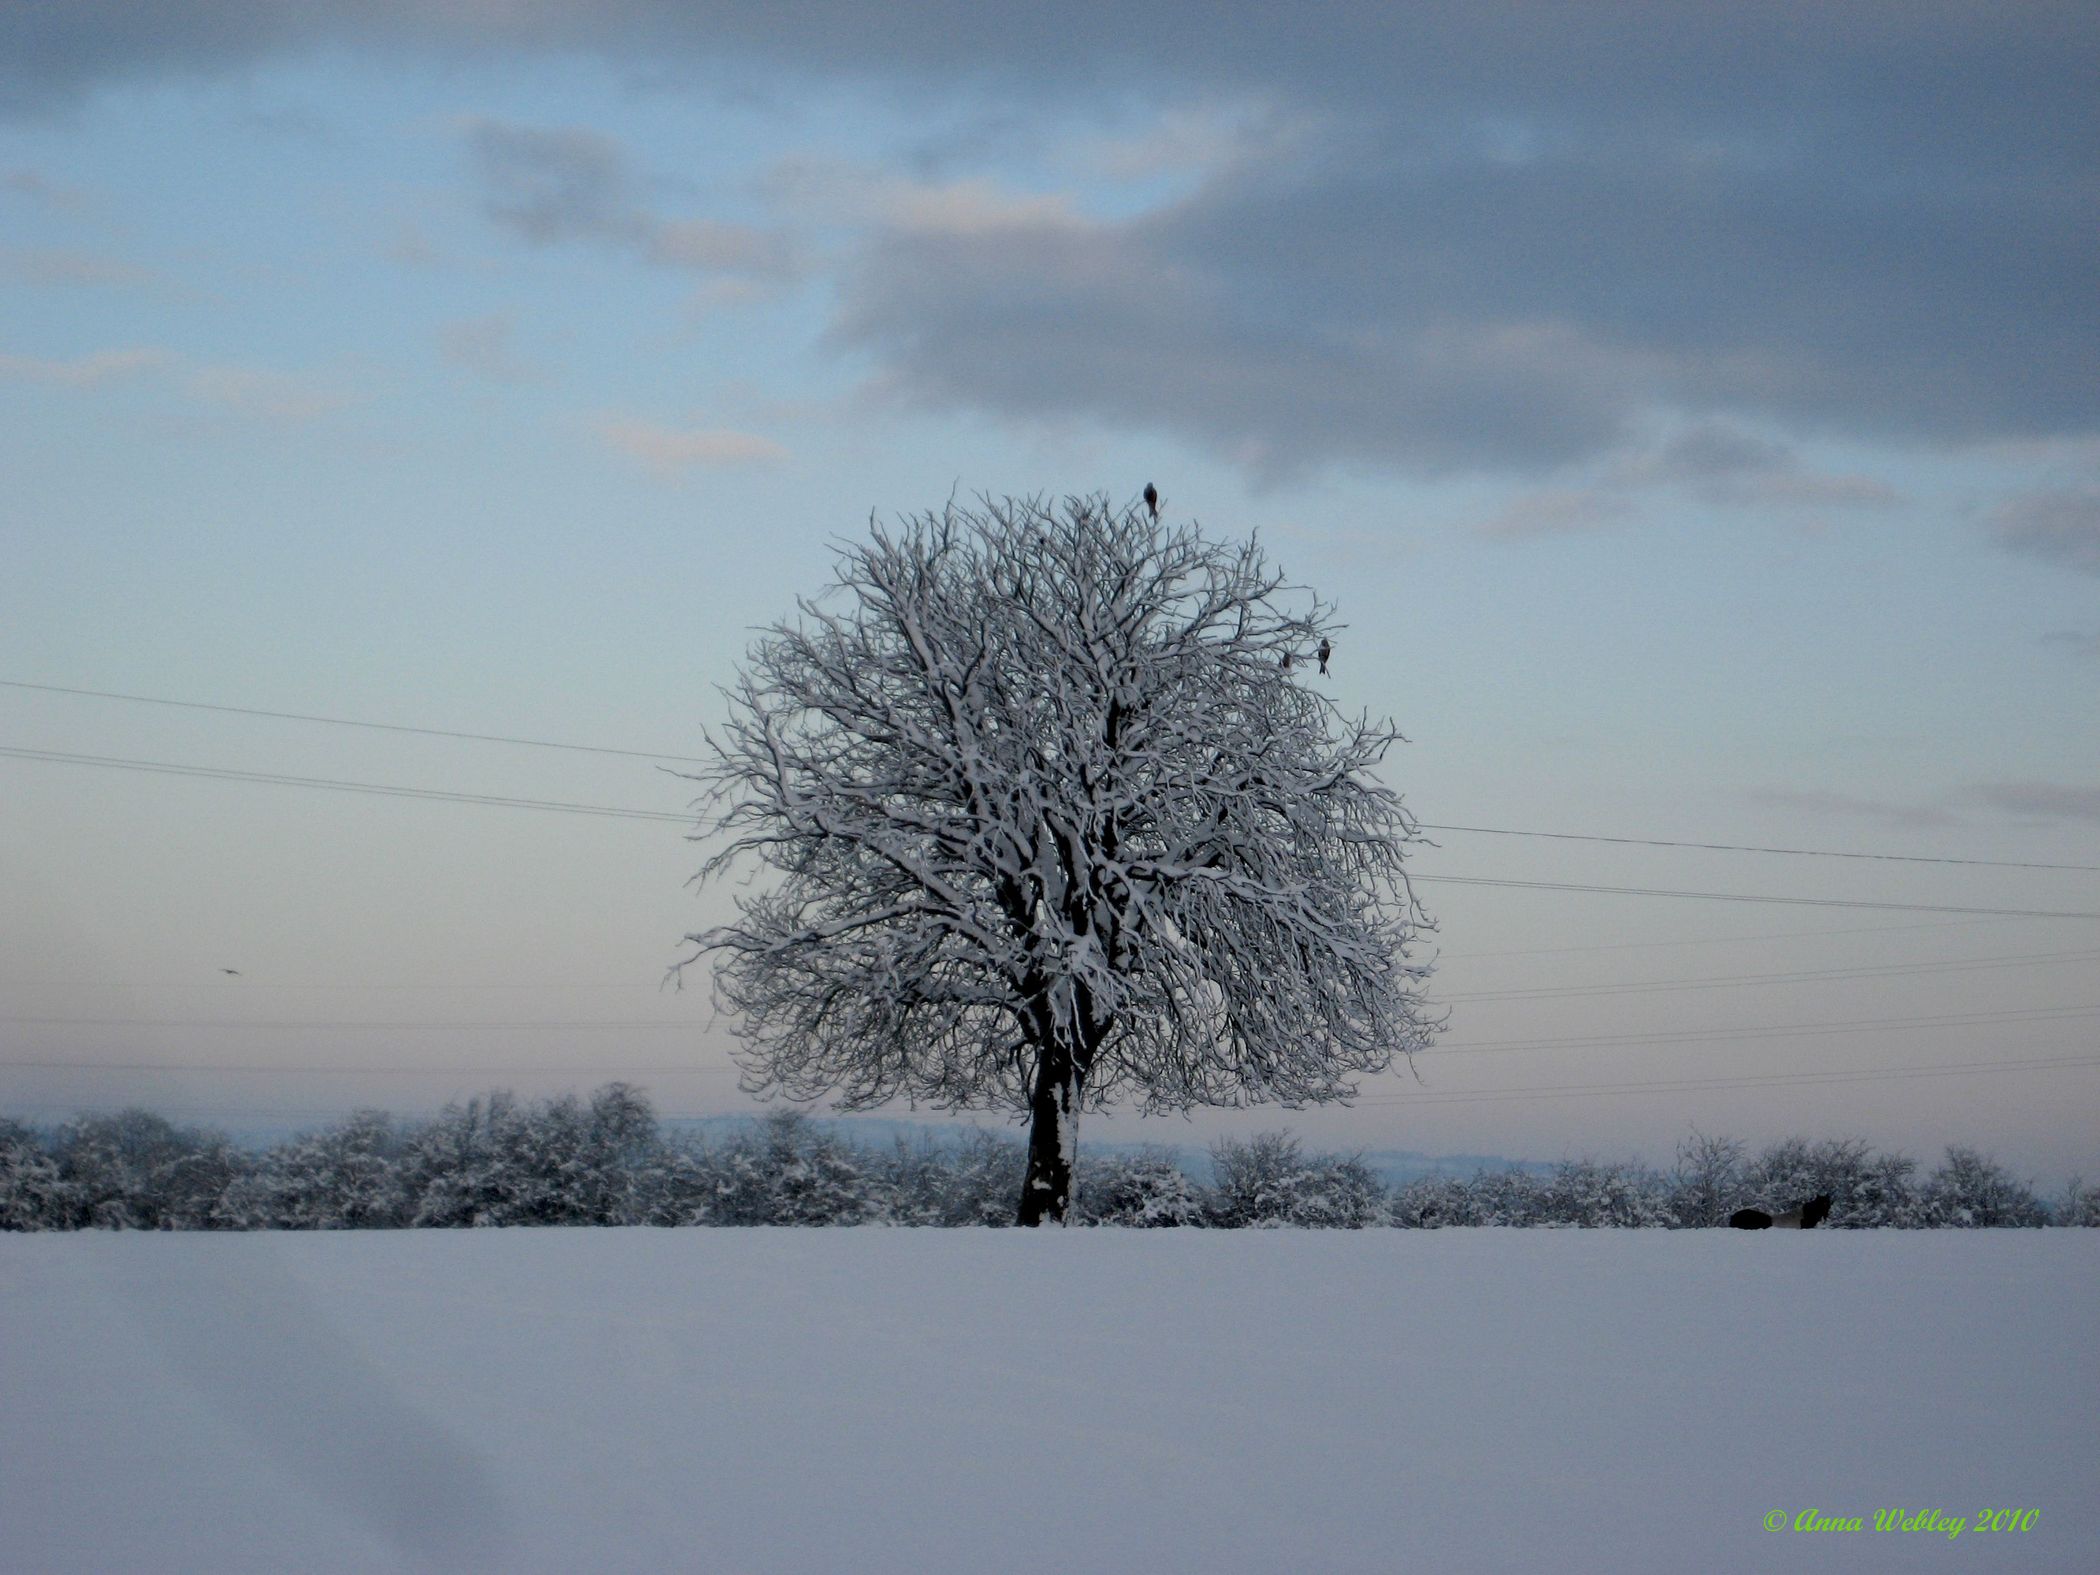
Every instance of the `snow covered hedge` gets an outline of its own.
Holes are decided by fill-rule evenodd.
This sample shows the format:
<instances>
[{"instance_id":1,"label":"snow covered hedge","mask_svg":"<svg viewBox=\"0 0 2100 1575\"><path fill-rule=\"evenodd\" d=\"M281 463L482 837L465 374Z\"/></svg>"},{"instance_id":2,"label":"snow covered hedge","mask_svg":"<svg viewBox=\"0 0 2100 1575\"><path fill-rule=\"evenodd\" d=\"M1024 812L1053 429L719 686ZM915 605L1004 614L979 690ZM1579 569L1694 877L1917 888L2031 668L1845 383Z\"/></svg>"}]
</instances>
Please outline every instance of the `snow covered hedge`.
<instances>
[{"instance_id":1,"label":"snow covered hedge","mask_svg":"<svg viewBox=\"0 0 2100 1575\"><path fill-rule=\"evenodd\" d=\"M973 1130L952 1141L862 1147L794 1110L778 1110L747 1130L710 1143L663 1129L643 1091L615 1082L591 1094L527 1103L498 1091L413 1123L368 1110L257 1152L142 1110L78 1118L47 1132L0 1118L0 1229L316 1229L562 1225L1008 1225L1025 1151L1017 1137ZM1961 1147L1921 1180L1914 1160L1852 1140L1782 1140L1753 1155L1738 1140L1691 1135L1668 1174L1625 1162L1566 1160L1544 1175L1517 1169L1422 1178L1392 1188L1359 1157L1309 1153L1286 1132L1215 1144L1206 1185L1167 1147L1087 1157L1080 1172L1076 1217L1081 1224L1132 1227L1706 1227L1742 1206L1778 1210L1823 1191L1833 1195L1832 1227L1987 1227L2100 1224L2100 1189L2074 1181L2054 1207L1988 1157Z\"/></svg>"}]
</instances>

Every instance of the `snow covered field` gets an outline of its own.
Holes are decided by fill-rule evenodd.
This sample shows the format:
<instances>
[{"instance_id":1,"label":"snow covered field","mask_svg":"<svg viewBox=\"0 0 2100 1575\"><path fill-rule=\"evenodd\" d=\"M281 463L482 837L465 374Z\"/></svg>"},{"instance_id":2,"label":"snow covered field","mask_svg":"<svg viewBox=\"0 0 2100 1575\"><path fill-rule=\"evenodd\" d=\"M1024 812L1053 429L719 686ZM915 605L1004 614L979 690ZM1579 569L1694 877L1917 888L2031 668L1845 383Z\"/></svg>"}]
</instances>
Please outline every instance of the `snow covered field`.
<instances>
[{"instance_id":1,"label":"snow covered field","mask_svg":"<svg viewBox=\"0 0 2100 1575\"><path fill-rule=\"evenodd\" d=\"M2100 1568L2099 1232L1231 1232L583 1229L315 1234L0 1236L0 1568L10 1572L394 1569L793 1571L2091 1571ZM1961 1535L1869 1529L1890 1508L1967 1519ZM1868 1530L1766 1531L1770 1511L1862 1517ZM1988 1508L2036 1509L2032 1531L1988 1534L1972 1522Z\"/></svg>"}]
</instances>

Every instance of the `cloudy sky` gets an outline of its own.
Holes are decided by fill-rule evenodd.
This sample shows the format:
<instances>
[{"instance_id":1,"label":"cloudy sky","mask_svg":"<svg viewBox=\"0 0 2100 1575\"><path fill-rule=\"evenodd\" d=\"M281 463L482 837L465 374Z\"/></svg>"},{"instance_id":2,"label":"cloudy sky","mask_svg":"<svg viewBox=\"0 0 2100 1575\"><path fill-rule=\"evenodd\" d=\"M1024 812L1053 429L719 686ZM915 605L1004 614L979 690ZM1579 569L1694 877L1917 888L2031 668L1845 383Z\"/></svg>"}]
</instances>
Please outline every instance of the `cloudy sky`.
<instances>
[{"instance_id":1,"label":"cloudy sky","mask_svg":"<svg viewBox=\"0 0 2100 1575\"><path fill-rule=\"evenodd\" d=\"M127 1100L226 1123L311 1120L365 1101L416 1111L498 1082L535 1094L630 1075L673 1114L741 1108L704 992L661 993L662 971L720 900L691 891L680 779L751 631L823 581L832 540L961 492L1163 491L1170 515L1265 542L1293 575L1341 604L1335 698L1394 718L1411 739L1387 774L1436 834L1417 862L1438 917L1445 1044L1347 1109L1114 1126L1184 1144L1285 1119L1316 1143L1664 1159L1687 1131L1859 1136L1922 1154L1967 1141L2048 1182L2100 1170L2100 460L2100 18L2089 5L1406 6L841 4L345 0L0 0L0 859L0 1110L46 1119ZM1715 842L1951 863L1656 847ZM642 812L616 817L492 803L494 797Z\"/></svg>"}]
</instances>

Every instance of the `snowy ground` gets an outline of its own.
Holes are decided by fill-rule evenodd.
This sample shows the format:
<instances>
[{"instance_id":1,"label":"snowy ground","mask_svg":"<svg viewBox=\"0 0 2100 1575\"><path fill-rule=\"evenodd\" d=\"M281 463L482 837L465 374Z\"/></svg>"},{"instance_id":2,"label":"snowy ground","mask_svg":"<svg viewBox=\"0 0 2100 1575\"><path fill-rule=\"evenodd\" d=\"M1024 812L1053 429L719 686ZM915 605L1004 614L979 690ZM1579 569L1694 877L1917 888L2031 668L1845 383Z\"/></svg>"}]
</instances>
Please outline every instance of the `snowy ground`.
<instances>
[{"instance_id":1,"label":"snowy ground","mask_svg":"<svg viewBox=\"0 0 2100 1575\"><path fill-rule=\"evenodd\" d=\"M438 1569L779 1571L2081 1571L2100 1569L2099 1232L1051 1232L697 1229L0 1237L0 1570L19 1571ZM1963 1533L1766 1531L1769 1511L1866 1517L1885 1507L1965 1517ZM1979 1509L2034 1508L2034 1530L1991 1535L1972 1527Z\"/></svg>"}]
</instances>

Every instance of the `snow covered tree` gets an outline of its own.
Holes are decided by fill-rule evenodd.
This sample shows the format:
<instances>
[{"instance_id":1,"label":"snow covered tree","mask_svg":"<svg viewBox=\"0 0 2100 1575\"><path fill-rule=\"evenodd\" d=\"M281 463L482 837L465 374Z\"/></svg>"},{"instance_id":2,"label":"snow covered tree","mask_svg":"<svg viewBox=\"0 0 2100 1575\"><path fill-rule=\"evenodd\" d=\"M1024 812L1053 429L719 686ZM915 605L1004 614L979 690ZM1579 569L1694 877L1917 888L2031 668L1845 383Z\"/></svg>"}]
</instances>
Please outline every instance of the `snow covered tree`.
<instances>
[{"instance_id":1,"label":"snow covered tree","mask_svg":"<svg viewBox=\"0 0 2100 1575\"><path fill-rule=\"evenodd\" d=\"M2100 1227L2100 1186L2085 1184L2081 1177L2073 1176L2068 1182L2061 1198L2051 1211L2051 1224L2061 1227ZM0 1228L5 1228L4 1219L0 1219Z\"/></svg>"},{"instance_id":2,"label":"snow covered tree","mask_svg":"<svg viewBox=\"0 0 2100 1575\"><path fill-rule=\"evenodd\" d=\"M1144 1111L1337 1100L1431 1036L1408 943L1429 925L1408 884L1402 856L1418 834L1399 797L1372 775L1398 734L1389 724L1348 718L1284 658L1303 655L1337 629L1328 605L1299 597L1253 543L1228 547L1098 496L953 505L843 546L832 589L765 633L728 692L732 715L705 770L706 833L725 837L700 879L758 863L778 878L737 900L737 920L688 937L715 968L716 999L739 1015L746 1089L864 1109L893 1099L1026 1114L1031 1128L1018 1217L1024 1225L1067 1216L1080 1110L1127 1095Z\"/></svg>"},{"instance_id":3,"label":"snow covered tree","mask_svg":"<svg viewBox=\"0 0 2100 1575\"><path fill-rule=\"evenodd\" d=\"M888 1205L869 1178L867 1158L811 1122L802 1111L783 1109L771 1112L757 1132L737 1138L707 1157L705 1205L700 1222L733 1226L822 1226L881 1222Z\"/></svg>"},{"instance_id":4,"label":"snow covered tree","mask_svg":"<svg viewBox=\"0 0 2100 1575\"><path fill-rule=\"evenodd\" d=\"M1937 1227L1972 1228L2038 1227L2047 1223L2048 1211L2030 1187L2020 1182L1995 1161L1977 1151L1959 1146L1948 1148L1944 1163L1928 1180L1922 1192L1926 1222Z\"/></svg>"},{"instance_id":5,"label":"snow covered tree","mask_svg":"<svg viewBox=\"0 0 2100 1575\"><path fill-rule=\"evenodd\" d=\"M1106 1156L1091 1163L1087 1187L1077 1206L1078 1216L1087 1224L1150 1228L1194 1226L1205 1224L1205 1199L1195 1181L1182 1169L1173 1150L1149 1144L1134 1154Z\"/></svg>"},{"instance_id":6,"label":"snow covered tree","mask_svg":"<svg viewBox=\"0 0 2100 1575\"><path fill-rule=\"evenodd\" d=\"M1722 1227L1730 1213L1741 1206L1745 1147L1739 1139L1706 1135L1695 1130L1678 1144L1676 1168L1671 1177L1671 1205L1679 1221L1686 1228Z\"/></svg>"},{"instance_id":7,"label":"snow covered tree","mask_svg":"<svg viewBox=\"0 0 2100 1575\"><path fill-rule=\"evenodd\" d=\"M403 1144L390 1117L378 1110L358 1110L340 1123L292 1139L271 1149L251 1172L235 1180L220 1200L217 1223L235 1228L314 1229L365 1229L395 1227L405 1223L407 1208L401 1164Z\"/></svg>"},{"instance_id":8,"label":"snow covered tree","mask_svg":"<svg viewBox=\"0 0 2100 1575\"><path fill-rule=\"evenodd\" d=\"M242 1159L223 1135L196 1128L178 1127L148 1110L129 1109L110 1115L78 1117L57 1129L51 1149L78 1217L69 1223L116 1229L201 1229L213 1223L220 1198L245 1167Z\"/></svg>"},{"instance_id":9,"label":"snow covered tree","mask_svg":"<svg viewBox=\"0 0 2100 1575\"><path fill-rule=\"evenodd\" d=\"M1912 1177L1916 1162L1893 1152L1876 1153L1866 1141L1850 1137L1816 1142L1791 1137L1768 1145L1745 1171L1742 1204L1775 1213L1790 1209L1805 1199L1827 1193L1834 1199L1829 1224L1833 1228L1893 1227L1909 1228L1927 1224Z\"/></svg>"},{"instance_id":10,"label":"snow covered tree","mask_svg":"<svg viewBox=\"0 0 2100 1575\"><path fill-rule=\"evenodd\" d=\"M28 1231L63 1228L75 1222L74 1202L55 1162L46 1153L36 1133L22 1123L0 1117L0 1231Z\"/></svg>"},{"instance_id":11,"label":"snow covered tree","mask_svg":"<svg viewBox=\"0 0 2100 1575\"><path fill-rule=\"evenodd\" d=\"M1297 1139L1285 1132L1264 1132L1246 1140L1222 1139L1211 1147L1213 1178L1209 1203L1209 1222L1220 1228L1271 1228L1287 1226L1360 1229L1384 1223L1388 1217L1385 1185L1359 1156L1306 1155Z\"/></svg>"},{"instance_id":12,"label":"snow covered tree","mask_svg":"<svg viewBox=\"0 0 2100 1575\"><path fill-rule=\"evenodd\" d=\"M1538 1189L1539 1199L1535 1224L1584 1228L1672 1228L1680 1222L1669 1201L1668 1182L1636 1163L1573 1159L1560 1161Z\"/></svg>"}]
</instances>

